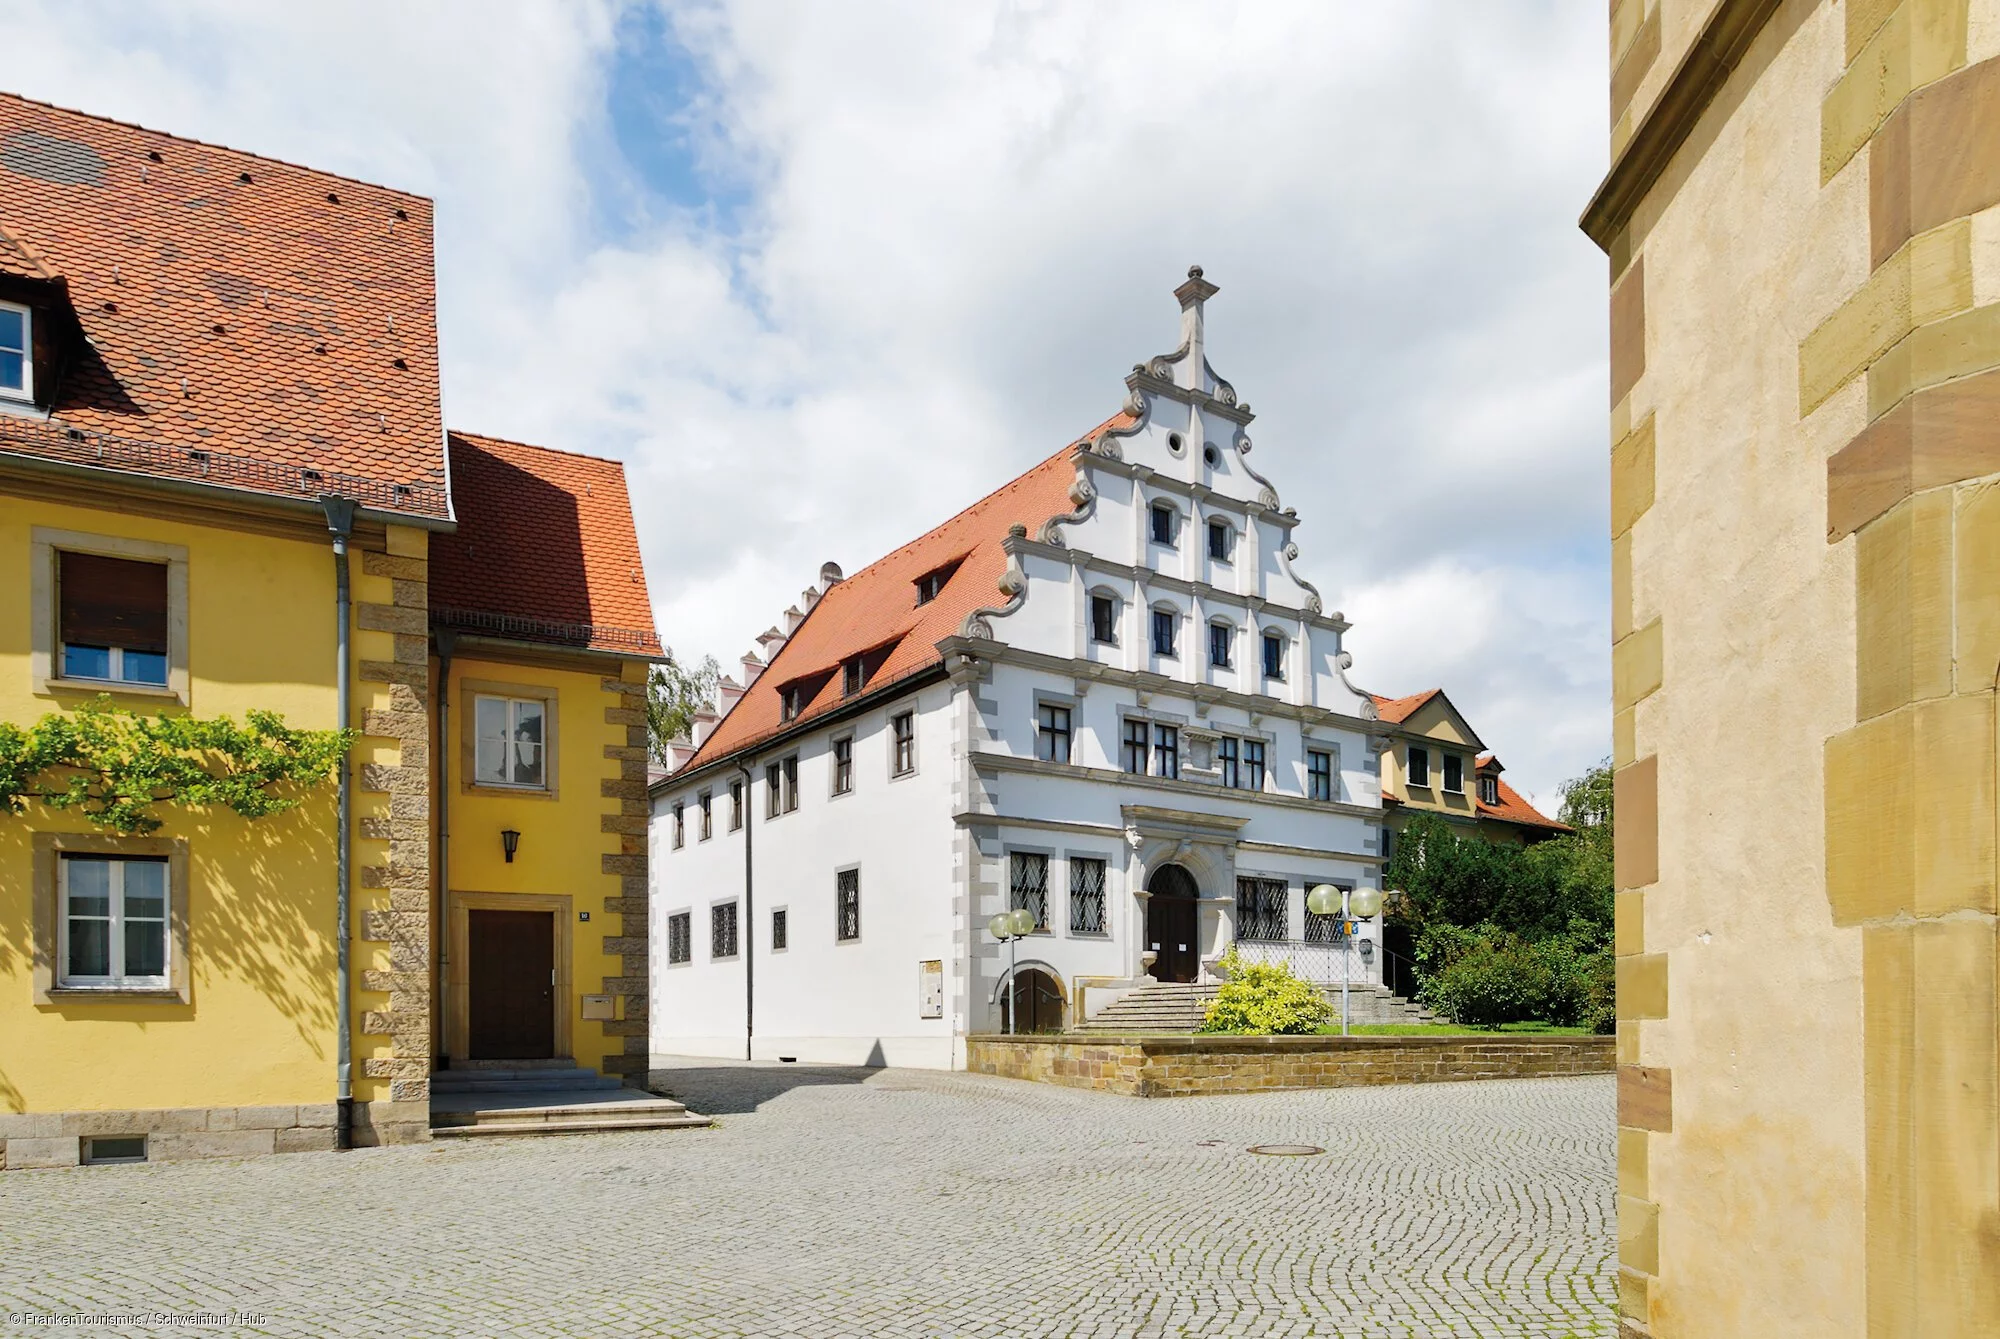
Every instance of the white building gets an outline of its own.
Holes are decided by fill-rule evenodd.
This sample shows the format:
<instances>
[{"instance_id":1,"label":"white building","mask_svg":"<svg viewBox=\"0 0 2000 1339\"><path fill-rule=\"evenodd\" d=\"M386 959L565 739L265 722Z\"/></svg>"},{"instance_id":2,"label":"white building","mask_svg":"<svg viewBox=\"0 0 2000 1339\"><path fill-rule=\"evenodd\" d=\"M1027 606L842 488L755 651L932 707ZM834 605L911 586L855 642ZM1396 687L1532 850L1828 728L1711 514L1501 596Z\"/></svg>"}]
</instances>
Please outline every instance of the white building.
<instances>
[{"instance_id":1,"label":"white building","mask_svg":"<svg viewBox=\"0 0 2000 1339\"><path fill-rule=\"evenodd\" d=\"M657 1052L744 1055L826 1061L947 1067L962 1063L964 1035L1003 1028L1010 1001L1023 1029L1072 1024L1135 985L1205 979L1233 940L1249 954L1289 956L1313 978L1378 980L1377 955L1354 951L1303 905L1310 886L1378 884L1382 845L1375 707L1346 680L1345 622L1294 572L1296 516L1249 463L1251 413L1203 357L1203 303L1217 291L1195 268L1179 290L1183 334L1179 349L1134 368L1122 412L959 515L844 581L835 565L744 662L745 684L724 681L721 709L652 790L653 1046ZM1036 910L1041 928L1010 948L987 934L989 917L1021 904Z\"/></svg>"}]
</instances>

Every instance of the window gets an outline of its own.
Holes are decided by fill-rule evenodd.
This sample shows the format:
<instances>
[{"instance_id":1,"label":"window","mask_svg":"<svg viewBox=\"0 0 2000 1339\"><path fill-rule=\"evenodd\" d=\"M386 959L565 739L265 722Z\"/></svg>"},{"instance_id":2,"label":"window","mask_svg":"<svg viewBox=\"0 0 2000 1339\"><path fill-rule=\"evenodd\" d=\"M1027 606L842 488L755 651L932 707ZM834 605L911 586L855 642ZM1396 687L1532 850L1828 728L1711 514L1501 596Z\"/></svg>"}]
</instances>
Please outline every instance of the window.
<instances>
[{"instance_id":1,"label":"window","mask_svg":"<svg viewBox=\"0 0 2000 1339\"><path fill-rule=\"evenodd\" d=\"M1261 792L1265 789L1266 759L1266 747L1263 740L1244 740L1243 745L1243 789Z\"/></svg>"},{"instance_id":2,"label":"window","mask_svg":"<svg viewBox=\"0 0 2000 1339\"><path fill-rule=\"evenodd\" d=\"M798 786L798 755L792 755L782 760L783 798L784 812L789 813L796 811L799 807Z\"/></svg>"},{"instance_id":3,"label":"window","mask_svg":"<svg viewBox=\"0 0 2000 1339\"><path fill-rule=\"evenodd\" d=\"M1307 943L1341 943L1346 939L1344 922L1338 912L1325 915L1317 914L1308 909L1305 914L1304 939ZM1344 891L1352 891L1346 883L1333 885Z\"/></svg>"},{"instance_id":4,"label":"window","mask_svg":"<svg viewBox=\"0 0 2000 1339\"><path fill-rule=\"evenodd\" d=\"M832 740L832 794L837 795L849 794L852 789L852 737L845 737Z\"/></svg>"},{"instance_id":5,"label":"window","mask_svg":"<svg viewBox=\"0 0 2000 1339\"><path fill-rule=\"evenodd\" d=\"M900 776L910 774L915 770L914 753L914 713L904 712L892 718L893 752L892 763L893 775Z\"/></svg>"},{"instance_id":6,"label":"window","mask_svg":"<svg viewBox=\"0 0 2000 1339\"><path fill-rule=\"evenodd\" d=\"M788 911L785 907L772 910L771 936L770 943L773 952L784 951L788 945Z\"/></svg>"},{"instance_id":7,"label":"window","mask_svg":"<svg viewBox=\"0 0 2000 1339\"><path fill-rule=\"evenodd\" d=\"M1097 858L1073 857L1069 860L1070 893L1069 926L1071 932L1079 934L1101 934L1105 932L1105 885L1106 861Z\"/></svg>"},{"instance_id":8,"label":"window","mask_svg":"<svg viewBox=\"0 0 2000 1339\"><path fill-rule=\"evenodd\" d=\"M1155 655L1171 657L1176 656L1176 636L1178 620L1177 614L1171 610L1156 609L1151 612L1151 626L1152 648Z\"/></svg>"},{"instance_id":9,"label":"window","mask_svg":"<svg viewBox=\"0 0 2000 1339\"><path fill-rule=\"evenodd\" d=\"M731 831L740 830L743 825L744 782L740 780L732 780L730 784L730 818L729 827Z\"/></svg>"},{"instance_id":10,"label":"window","mask_svg":"<svg viewBox=\"0 0 2000 1339\"><path fill-rule=\"evenodd\" d=\"M165 687L168 680L168 565L66 550L56 554L61 677Z\"/></svg>"},{"instance_id":11,"label":"window","mask_svg":"<svg viewBox=\"0 0 2000 1339\"><path fill-rule=\"evenodd\" d=\"M1178 779L1178 727L1171 725L1157 724L1154 729L1154 754L1156 774L1165 778Z\"/></svg>"},{"instance_id":12,"label":"window","mask_svg":"<svg viewBox=\"0 0 2000 1339\"><path fill-rule=\"evenodd\" d=\"M1228 625L1223 623L1213 623L1209 625L1208 652L1211 666L1223 669L1232 668L1233 629Z\"/></svg>"},{"instance_id":13,"label":"window","mask_svg":"<svg viewBox=\"0 0 2000 1339\"><path fill-rule=\"evenodd\" d=\"M0 395L27 400L33 398L32 315L28 308L0 302Z\"/></svg>"},{"instance_id":14,"label":"window","mask_svg":"<svg viewBox=\"0 0 2000 1339\"><path fill-rule=\"evenodd\" d=\"M1106 644L1116 644L1116 600L1110 595L1092 595L1091 600L1091 635L1095 642Z\"/></svg>"},{"instance_id":15,"label":"window","mask_svg":"<svg viewBox=\"0 0 2000 1339\"><path fill-rule=\"evenodd\" d=\"M1234 531L1227 521L1217 519L1207 522L1207 547L1208 557L1212 560L1226 563L1231 560L1233 548Z\"/></svg>"},{"instance_id":16,"label":"window","mask_svg":"<svg viewBox=\"0 0 2000 1339\"><path fill-rule=\"evenodd\" d=\"M691 962L691 912L682 911L671 915L667 919L667 940L668 960L671 965Z\"/></svg>"},{"instance_id":17,"label":"window","mask_svg":"<svg viewBox=\"0 0 2000 1339\"><path fill-rule=\"evenodd\" d=\"M677 801L672 805L672 849L681 849L685 843L685 824L684 803Z\"/></svg>"},{"instance_id":18,"label":"window","mask_svg":"<svg viewBox=\"0 0 2000 1339\"><path fill-rule=\"evenodd\" d=\"M1152 542L1172 548L1176 542L1175 537L1177 512L1171 505L1163 503L1154 503L1150 510L1150 537Z\"/></svg>"},{"instance_id":19,"label":"window","mask_svg":"<svg viewBox=\"0 0 2000 1339\"><path fill-rule=\"evenodd\" d=\"M1307 750L1308 798L1317 801L1331 801L1333 797L1332 786L1332 761L1330 752L1320 750Z\"/></svg>"},{"instance_id":20,"label":"window","mask_svg":"<svg viewBox=\"0 0 2000 1339\"><path fill-rule=\"evenodd\" d=\"M858 940L860 933L860 893L858 868L836 872L836 939L843 942Z\"/></svg>"},{"instance_id":21,"label":"window","mask_svg":"<svg viewBox=\"0 0 2000 1339\"><path fill-rule=\"evenodd\" d=\"M782 785L783 771L781 763L770 763L766 769L767 819L774 819L782 813Z\"/></svg>"},{"instance_id":22,"label":"window","mask_svg":"<svg viewBox=\"0 0 2000 1339\"><path fill-rule=\"evenodd\" d=\"M1287 885L1283 880L1259 878L1239 878L1237 882L1237 915L1236 938L1245 941L1283 942L1287 937Z\"/></svg>"},{"instance_id":23,"label":"window","mask_svg":"<svg viewBox=\"0 0 2000 1339\"><path fill-rule=\"evenodd\" d=\"M936 598L960 565L957 561L922 575L916 580L917 604L925 604Z\"/></svg>"},{"instance_id":24,"label":"window","mask_svg":"<svg viewBox=\"0 0 2000 1339\"><path fill-rule=\"evenodd\" d=\"M163 858L92 855L62 855L59 868L62 937L60 982L63 986L164 989L169 985L168 958L169 939L168 862Z\"/></svg>"},{"instance_id":25,"label":"window","mask_svg":"<svg viewBox=\"0 0 2000 1339\"><path fill-rule=\"evenodd\" d=\"M1122 769L1129 774L1141 775L1146 774L1149 754L1148 737L1148 723L1141 719L1126 719L1123 724L1122 745Z\"/></svg>"},{"instance_id":26,"label":"window","mask_svg":"<svg viewBox=\"0 0 2000 1339\"><path fill-rule=\"evenodd\" d=\"M1407 753L1408 775L1408 784L1413 787L1426 787L1430 786L1429 771L1429 760L1427 750L1416 746L1410 746Z\"/></svg>"},{"instance_id":27,"label":"window","mask_svg":"<svg viewBox=\"0 0 2000 1339\"><path fill-rule=\"evenodd\" d=\"M735 900L711 906L711 959L722 959L736 956L738 949L738 905Z\"/></svg>"},{"instance_id":28,"label":"window","mask_svg":"<svg viewBox=\"0 0 2000 1339\"><path fill-rule=\"evenodd\" d=\"M699 840L706 841L713 837L712 792L703 791L698 798L700 817Z\"/></svg>"},{"instance_id":29,"label":"window","mask_svg":"<svg viewBox=\"0 0 2000 1339\"><path fill-rule=\"evenodd\" d=\"M1224 737L1217 741L1216 754L1221 786L1235 788L1240 785L1239 741L1232 737Z\"/></svg>"},{"instance_id":30,"label":"window","mask_svg":"<svg viewBox=\"0 0 2000 1339\"><path fill-rule=\"evenodd\" d=\"M1274 632L1265 632L1262 636L1262 667L1264 677L1282 682L1284 676L1283 670L1284 640L1281 634Z\"/></svg>"},{"instance_id":31,"label":"window","mask_svg":"<svg viewBox=\"0 0 2000 1339\"><path fill-rule=\"evenodd\" d=\"M545 700L475 694L475 783L481 785L545 789L544 740L547 705Z\"/></svg>"},{"instance_id":32,"label":"window","mask_svg":"<svg viewBox=\"0 0 2000 1339\"><path fill-rule=\"evenodd\" d=\"M845 662L843 670L843 693L850 696L860 692L864 685L864 664L862 658L857 656Z\"/></svg>"},{"instance_id":33,"label":"window","mask_svg":"<svg viewBox=\"0 0 2000 1339\"><path fill-rule=\"evenodd\" d=\"M1038 709L1037 756L1044 760L1065 763L1071 761L1071 710L1067 707L1043 703Z\"/></svg>"},{"instance_id":34,"label":"window","mask_svg":"<svg viewBox=\"0 0 2000 1339\"><path fill-rule=\"evenodd\" d=\"M1442 757L1443 769L1443 790L1449 793L1458 794L1463 792L1463 759L1460 755L1446 754Z\"/></svg>"},{"instance_id":35,"label":"window","mask_svg":"<svg viewBox=\"0 0 2000 1339\"><path fill-rule=\"evenodd\" d=\"M1489 805L1497 805L1499 802L1497 777L1491 775L1478 777L1478 793L1480 801Z\"/></svg>"},{"instance_id":36,"label":"window","mask_svg":"<svg viewBox=\"0 0 2000 1339\"><path fill-rule=\"evenodd\" d=\"M790 722L798 717L804 704L804 689L798 685L789 685L781 690L781 721Z\"/></svg>"},{"instance_id":37,"label":"window","mask_svg":"<svg viewBox=\"0 0 2000 1339\"><path fill-rule=\"evenodd\" d=\"M1040 854L1015 852L1011 856L1010 910L1029 909L1035 917L1035 933L1048 932L1047 883L1048 856Z\"/></svg>"}]
</instances>

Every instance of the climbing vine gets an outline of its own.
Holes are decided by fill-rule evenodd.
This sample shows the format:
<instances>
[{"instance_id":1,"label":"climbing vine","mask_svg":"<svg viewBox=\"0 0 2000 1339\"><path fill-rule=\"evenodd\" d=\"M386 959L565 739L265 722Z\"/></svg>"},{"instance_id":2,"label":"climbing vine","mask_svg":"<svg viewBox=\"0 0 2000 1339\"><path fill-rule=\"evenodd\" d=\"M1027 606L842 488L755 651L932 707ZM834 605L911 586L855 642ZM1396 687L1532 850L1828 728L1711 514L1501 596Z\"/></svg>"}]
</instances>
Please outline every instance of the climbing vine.
<instances>
[{"instance_id":1,"label":"climbing vine","mask_svg":"<svg viewBox=\"0 0 2000 1339\"><path fill-rule=\"evenodd\" d=\"M49 713L27 729L0 721L0 806L18 816L34 801L59 809L78 809L94 824L128 835L154 832L163 825L151 808L165 802L191 808L223 807L253 820L295 807L303 798L298 792L332 776L353 740L354 731L293 729L276 713L251 710L241 726L227 717L205 720L184 716L142 715L114 706L105 695L73 712Z\"/></svg>"}]
</instances>

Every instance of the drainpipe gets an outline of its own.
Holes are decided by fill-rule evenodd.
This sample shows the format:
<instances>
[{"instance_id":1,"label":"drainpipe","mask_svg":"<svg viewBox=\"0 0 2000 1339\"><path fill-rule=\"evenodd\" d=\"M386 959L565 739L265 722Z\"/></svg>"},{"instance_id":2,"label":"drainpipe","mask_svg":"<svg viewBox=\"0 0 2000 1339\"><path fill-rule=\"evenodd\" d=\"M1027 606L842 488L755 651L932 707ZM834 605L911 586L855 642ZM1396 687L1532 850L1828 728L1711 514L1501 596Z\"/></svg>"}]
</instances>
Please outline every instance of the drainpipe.
<instances>
[{"instance_id":1,"label":"drainpipe","mask_svg":"<svg viewBox=\"0 0 2000 1339\"><path fill-rule=\"evenodd\" d=\"M336 929L337 981L337 1064L336 1149L352 1148L352 1049L350 957L351 913L352 779L349 753L344 751L339 761L338 798ZM343 731L351 726L350 585L348 546L356 504L352 499L323 495L320 500L333 540L336 582L337 662L337 720Z\"/></svg>"},{"instance_id":2,"label":"drainpipe","mask_svg":"<svg viewBox=\"0 0 2000 1339\"><path fill-rule=\"evenodd\" d=\"M438 681L438 730L434 748L437 761L437 839L434 864L437 871L438 889L437 939L438 947L438 984L436 1011L438 1021L437 1068L449 1068L448 1040L449 960L448 888L449 822L451 789L449 785L450 735L450 672L456 633L448 629L437 629L434 635L440 662Z\"/></svg>"},{"instance_id":3,"label":"drainpipe","mask_svg":"<svg viewBox=\"0 0 2000 1339\"><path fill-rule=\"evenodd\" d=\"M754 957L752 951L754 939L753 849L752 834L754 828L753 773L750 767L739 761L738 768L744 777L742 817L745 835L744 892L744 916L740 930L746 978L745 1061L751 1061L754 1032Z\"/></svg>"}]
</instances>

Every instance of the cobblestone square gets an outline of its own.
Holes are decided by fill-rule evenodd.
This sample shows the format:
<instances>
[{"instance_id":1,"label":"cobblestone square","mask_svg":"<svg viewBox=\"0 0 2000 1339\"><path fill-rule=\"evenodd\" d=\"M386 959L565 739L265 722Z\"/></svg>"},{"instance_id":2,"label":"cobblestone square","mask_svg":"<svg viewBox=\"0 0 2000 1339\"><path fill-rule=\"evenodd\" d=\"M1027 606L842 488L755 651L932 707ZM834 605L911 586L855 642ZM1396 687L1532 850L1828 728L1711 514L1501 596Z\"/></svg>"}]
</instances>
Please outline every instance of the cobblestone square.
<instances>
[{"instance_id":1,"label":"cobblestone square","mask_svg":"<svg viewBox=\"0 0 2000 1339\"><path fill-rule=\"evenodd\" d=\"M556 1336L1056 1336L1084 1339L1142 1336L1603 1337L1615 1332L1614 1080L1592 1077L1144 1100L961 1074L684 1063L672 1094L719 1119L716 1129L460 1142L251 1160L98 1167L0 1174L0 1333ZM249 1325L123 1324L57 1331L49 1317L135 1311L249 1313ZM1324 1145L1323 1156L1253 1156L1248 1145Z\"/></svg>"}]
</instances>

